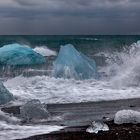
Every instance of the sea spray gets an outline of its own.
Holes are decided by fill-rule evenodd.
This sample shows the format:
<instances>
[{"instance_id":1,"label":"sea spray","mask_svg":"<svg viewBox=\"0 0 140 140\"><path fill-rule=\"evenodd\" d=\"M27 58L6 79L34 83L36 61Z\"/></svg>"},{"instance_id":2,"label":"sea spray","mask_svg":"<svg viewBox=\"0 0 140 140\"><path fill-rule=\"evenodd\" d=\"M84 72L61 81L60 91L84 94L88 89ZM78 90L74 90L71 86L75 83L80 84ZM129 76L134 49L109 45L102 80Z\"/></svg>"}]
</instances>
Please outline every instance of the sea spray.
<instances>
[{"instance_id":1,"label":"sea spray","mask_svg":"<svg viewBox=\"0 0 140 140\"><path fill-rule=\"evenodd\" d=\"M52 50L45 46L38 46L33 49L33 50L38 53L42 55L43 56L56 56L58 54L56 52Z\"/></svg>"},{"instance_id":2,"label":"sea spray","mask_svg":"<svg viewBox=\"0 0 140 140\"><path fill-rule=\"evenodd\" d=\"M101 69L102 72L106 73L107 77L109 77L113 87L118 88L130 86L138 86L140 83L140 48L140 41L136 42L138 43L133 43L133 44L127 47L124 47L123 51L119 52L114 52L110 54L111 53L103 53L106 59L107 66L102 68Z\"/></svg>"}]
</instances>

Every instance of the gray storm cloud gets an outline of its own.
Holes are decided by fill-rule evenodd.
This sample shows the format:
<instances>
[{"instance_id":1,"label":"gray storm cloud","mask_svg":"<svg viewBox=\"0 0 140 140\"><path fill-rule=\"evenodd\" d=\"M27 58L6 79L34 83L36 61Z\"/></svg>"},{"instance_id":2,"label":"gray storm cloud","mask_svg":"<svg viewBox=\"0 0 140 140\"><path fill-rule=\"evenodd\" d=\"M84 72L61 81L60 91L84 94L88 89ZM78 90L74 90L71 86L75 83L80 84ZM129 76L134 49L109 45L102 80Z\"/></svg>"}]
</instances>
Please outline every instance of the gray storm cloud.
<instances>
[{"instance_id":1,"label":"gray storm cloud","mask_svg":"<svg viewBox=\"0 0 140 140\"><path fill-rule=\"evenodd\" d=\"M0 26L0 30L1 30L0 34L140 34L139 22L140 24L140 4L139 0L70 0L72 1L66 0L5 0L5 3L0 1L0 19L1 17Z\"/></svg>"}]
</instances>

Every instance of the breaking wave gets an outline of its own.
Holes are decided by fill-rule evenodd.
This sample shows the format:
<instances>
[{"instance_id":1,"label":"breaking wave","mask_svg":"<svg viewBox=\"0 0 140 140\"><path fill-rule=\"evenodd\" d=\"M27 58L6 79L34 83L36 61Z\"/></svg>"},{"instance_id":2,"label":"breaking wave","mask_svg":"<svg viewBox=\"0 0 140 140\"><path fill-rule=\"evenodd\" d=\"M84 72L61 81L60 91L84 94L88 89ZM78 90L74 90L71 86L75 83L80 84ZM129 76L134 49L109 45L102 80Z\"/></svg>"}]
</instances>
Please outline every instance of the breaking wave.
<instances>
[{"instance_id":1,"label":"breaking wave","mask_svg":"<svg viewBox=\"0 0 140 140\"><path fill-rule=\"evenodd\" d=\"M80 38L81 40L92 41L98 41L100 39L96 38Z\"/></svg>"},{"instance_id":2,"label":"breaking wave","mask_svg":"<svg viewBox=\"0 0 140 140\"><path fill-rule=\"evenodd\" d=\"M133 43L132 45L124 47L122 51L121 52L103 53L99 54L102 55L106 58L106 60L107 66L100 69L103 72L110 78L110 82L111 82L113 86L113 83L115 87L132 86L138 86L140 83L140 48L140 41L136 42L138 43Z\"/></svg>"},{"instance_id":3,"label":"breaking wave","mask_svg":"<svg viewBox=\"0 0 140 140\"><path fill-rule=\"evenodd\" d=\"M50 75L46 76L45 75L39 76L28 77L20 76L10 79L9 79L3 83L12 94L19 99L15 102L24 102L31 99L38 99L42 102L49 103L64 103L83 102L94 101L113 100L120 99L135 98L140 97L139 91L140 79L140 41L129 46L125 46L121 51L117 51L109 53L110 52L101 52L95 55L94 57L98 56L102 56L105 60L106 64L105 66L98 66L98 69L100 77L99 80L92 79L88 80L77 80L71 79L55 78Z\"/></svg>"},{"instance_id":4,"label":"breaking wave","mask_svg":"<svg viewBox=\"0 0 140 140\"><path fill-rule=\"evenodd\" d=\"M48 47L44 46L38 46L33 49L33 50L38 53L42 55L43 56L56 56L58 54L54 51L49 49Z\"/></svg>"}]
</instances>

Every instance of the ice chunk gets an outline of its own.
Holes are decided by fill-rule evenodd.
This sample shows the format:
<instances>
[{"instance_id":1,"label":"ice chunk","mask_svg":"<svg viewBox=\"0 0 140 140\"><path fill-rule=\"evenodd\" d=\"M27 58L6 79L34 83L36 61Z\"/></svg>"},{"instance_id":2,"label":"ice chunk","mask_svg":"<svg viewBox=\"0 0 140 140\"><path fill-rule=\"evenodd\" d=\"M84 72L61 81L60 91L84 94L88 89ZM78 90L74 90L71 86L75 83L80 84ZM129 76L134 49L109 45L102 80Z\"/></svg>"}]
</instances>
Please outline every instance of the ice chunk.
<instances>
[{"instance_id":1,"label":"ice chunk","mask_svg":"<svg viewBox=\"0 0 140 140\"><path fill-rule=\"evenodd\" d=\"M34 100L36 99L29 101L24 105L20 107L20 111L21 117L22 117L27 120L29 121L30 120L45 119L47 119L49 117L49 113L46 108L47 108L46 105L42 104L41 103L39 100Z\"/></svg>"},{"instance_id":2,"label":"ice chunk","mask_svg":"<svg viewBox=\"0 0 140 140\"><path fill-rule=\"evenodd\" d=\"M108 125L102 122L96 121L98 122L95 121L91 123L93 124L88 128L87 127L86 132L91 133L96 133L96 134L100 131L109 131L109 129Z\"/></svg>"},{"instance_id":3,"label":"ice chunk","mask_svg":"<svg viewBox=\"0 0 140 140\"><path fill-rule=\"evenodd\" d=\"M122 110L118 111L115 115L114 122L116 124L134 123L132 124L135 124L140 123L140 112L131 110Z\"/></svg>"},{"instance_id":4,"label":"ice chunk","mask_svg":"<svg viewBox=\"0 0 140 140\"><path fill-rule=\"evenodd\" d=\"M13 96L4 86L2 82L0 82L0 105L5 104L12 100L13 100Z\"/></svg>"},{"instance_id":5,"label":"ice chunk","mask_svg":"<svg viewBox=\"0 0 140 140\"><path fill-rule=\"evenodd\" d=\"M69 78L82 79L97 78L97 75L96 64L94 60L89 58L83 54L79 52L75 49L73 45L69 44L68 45L62 46L61 45L60 51L56 60L55 61L53 66L54 74L55 77L60 77Z\"/></svg>"},{"instance_id":6,"label":"ice chunk","mask_svg":"<svg viewBox=\"0 0 140 140\"><path fill-rule=\"evenodd\" d=\"M6 45L0 48L0 64L5 65L30 65L41 64L45 63L45 58L41 55L37 53L30 48L23 45L17 44L8 44L10 45Z\"/></svg>"}]
</instances>

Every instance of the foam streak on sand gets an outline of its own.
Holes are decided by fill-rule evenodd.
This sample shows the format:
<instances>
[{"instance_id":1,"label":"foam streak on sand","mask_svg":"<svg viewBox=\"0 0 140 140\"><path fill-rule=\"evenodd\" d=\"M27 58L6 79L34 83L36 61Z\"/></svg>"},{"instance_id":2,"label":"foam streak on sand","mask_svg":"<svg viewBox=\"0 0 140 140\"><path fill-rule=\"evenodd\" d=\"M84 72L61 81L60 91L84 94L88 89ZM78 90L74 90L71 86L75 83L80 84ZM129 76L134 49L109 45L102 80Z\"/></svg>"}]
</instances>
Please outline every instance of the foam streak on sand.
<instances>
[{"instance_id":1,"label":"foam streak on sand","mask_svg":"<svg viewBox=\"0 0 140 140\"><path fill-rule=\"evenodd\" d=\"M23 126L19 125L15 125L11 124L1 121L0 122L0 139L3 140L10 140L19 139L26 138L31 136L43 134L47 134L54 131L57 131L63 128L62 126L58 126L42 125L33 125L31 126L27 125L29 126L21 125Z\"/></svg>"},{"instance_id":2,"label":"foam streak on sand","mask_svg":"<svg viewBox=\"0 0 140 140\"><path fill-rule=\"evenodd\" d=\"M60 130L61 129L65 127L59 126L52 125L54 126L46 125L20 125L20 119L17 118L5 113L0 110L0 140L11 140L25 138L35 135L43 134L47 134L51 132Z\"/></svg>"}]
</instances>

